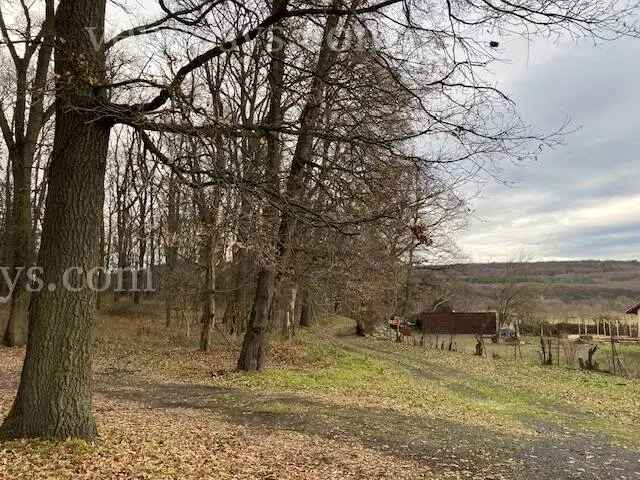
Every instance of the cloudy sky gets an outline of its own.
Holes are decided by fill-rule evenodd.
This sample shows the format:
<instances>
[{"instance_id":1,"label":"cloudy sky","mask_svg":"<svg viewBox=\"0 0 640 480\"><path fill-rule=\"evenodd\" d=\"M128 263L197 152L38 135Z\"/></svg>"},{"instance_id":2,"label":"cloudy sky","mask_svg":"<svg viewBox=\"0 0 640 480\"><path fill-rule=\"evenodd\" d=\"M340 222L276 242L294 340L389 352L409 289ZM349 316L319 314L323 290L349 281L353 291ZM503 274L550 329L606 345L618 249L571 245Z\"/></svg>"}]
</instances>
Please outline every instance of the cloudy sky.
<instances>
[{"instance_id":1,"label":"cloudy sky","mask_svg":"<svg viewBox=\"0 0 640 480\"><path fill-rule=\"evenodd\" d=\"M640 87L640 41L623 40L596 46L588 42L556 45L543 41L527 45L523 40L503 44L503 55L511 61L495 69L501 86L515 99L525 121L539 129L552 130L569 117L579 130L566 138L565 145L540 155L539 161L521 165L506 165L500 176L513 184L507 186L492 182L483 187L480 197L473 202L474 215L467 230L458 236L458 244L469 259L475 261L499 260L522 253L537 260L556 259L640 259Z\"/></svg>"}]
</instances>

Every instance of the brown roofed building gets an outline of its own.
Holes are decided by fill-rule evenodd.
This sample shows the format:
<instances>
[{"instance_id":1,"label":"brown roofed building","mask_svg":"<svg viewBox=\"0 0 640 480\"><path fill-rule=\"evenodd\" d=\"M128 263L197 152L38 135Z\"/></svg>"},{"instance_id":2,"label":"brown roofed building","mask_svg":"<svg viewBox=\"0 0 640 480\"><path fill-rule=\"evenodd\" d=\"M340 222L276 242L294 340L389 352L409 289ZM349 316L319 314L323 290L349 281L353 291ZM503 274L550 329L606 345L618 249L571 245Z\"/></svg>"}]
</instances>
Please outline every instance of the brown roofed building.
<instances>
[{"instance_id":1,"label":"brown roofed building","mask_svg":"<svg viewBox=\"0 0 640 480\"><path fill-rule=\"evenodd\" d=\"M637 329L638 327L637 333L637 337L640 338L640 304L637 304L637 305L628 309L625 313L631 315L636 315L638 318Z\"/></svg>"},{"instance_id":2,"label":"brown roofed building","mask_svg":"<svg viewBox=\"0 0 640 480\"><path fill-rule=\"evenodd\" d=\"M637 305L628 309L625 313L628 314L634 315L638 315L640 310L640 304Z\"/></svg>"}]
</instances>

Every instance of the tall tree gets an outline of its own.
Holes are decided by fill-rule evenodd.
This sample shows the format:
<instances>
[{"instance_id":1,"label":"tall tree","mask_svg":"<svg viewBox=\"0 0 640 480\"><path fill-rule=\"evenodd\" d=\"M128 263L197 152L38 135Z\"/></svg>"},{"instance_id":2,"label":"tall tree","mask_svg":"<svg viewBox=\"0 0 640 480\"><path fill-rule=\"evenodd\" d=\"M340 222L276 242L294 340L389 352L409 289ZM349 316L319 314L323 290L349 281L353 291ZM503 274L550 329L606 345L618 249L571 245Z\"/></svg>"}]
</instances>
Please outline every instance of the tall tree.
<instances>
[{"instance_id":1,"label":"tall tree","mask_svg":"<svg viewBox=\"0 0 640 480\"><path fill-rule=\"evenodd\" d=\"M54 0L47 0L45 18L42 28L35 35L32 31L31 7L22 1L23 13L26 26L23 33L25 40L21 53L10 34L2 7L0 7L0 30L5 41L14 65L15 87L12 122L6 117L4 108L0 108L0 127L10 156L13 181L13 195L11 221L9 225L9 242L7 246L12 278L17 279L11 300L10 314L2 339L5 345L12 346L24 345L27 339L29 296L26 276L23 270L33 263L34 247L32 228L32 173L37 141L45 123L53 112L53 108L45 109L45 101L49 67L53 49L54 31ZM31 80L31 69L35 62L35 74Z\"/></svg>"},{"instance_id":2,"label":"tall tree","mask_svg":"<svg viewBox=\"0 0 640 480\"><path fill-rule=\"evenodd\" d=\"M111 125L100 118L99 107L104 100L102 88L106 75L104 49L94 49L85 29L87 25L95 25L101 35L105 18L105 0L62 0L59 5L56 17L55 73L57 77L56 94L56 125L53 155L50 167L48 192L39 261L47 287L35 296L31 310L29 338L19 389L11 411L0 429L1 435L10 437L93 438L97 434L92 409L92 354L94 335L95 293L86 288L78 291L64 287L61 282L64 277L75 287L82 285L88 272L98 265L98 246L103 206L105 168ZM49 22L54 17L50 11Z\"/></svg>"},{"instance_id":3,"label":"tall tree","mask_svg":"<svg viewBox=\"0 0 640 480\"><path fill-rule=\"evenodd\" d=\"M286 47L287 41L280 28L273 28L273 34L269 80L270 92L270 109L267 119L268 124L272 129L267 136L267 155L265 169L269 188L274 192L280 192L280 172L282 160L281 153L282 148L280 135L278 131L283 122L283 111L282 102L284 90ZM257 275L257 283L255 295L238 363L238 369L248 371L261 369L263 365L265 356L265 339L267 324L272 307L276 276L276 264L272 261L267 260L261 265ZM274 205L268 204L264 209L263 217L266 225L267 235L273 236L278 212ZM288 6L288 0L276 0L273 4L272 15L278 15L286 10Z\"/></svg>"}]
</instances>

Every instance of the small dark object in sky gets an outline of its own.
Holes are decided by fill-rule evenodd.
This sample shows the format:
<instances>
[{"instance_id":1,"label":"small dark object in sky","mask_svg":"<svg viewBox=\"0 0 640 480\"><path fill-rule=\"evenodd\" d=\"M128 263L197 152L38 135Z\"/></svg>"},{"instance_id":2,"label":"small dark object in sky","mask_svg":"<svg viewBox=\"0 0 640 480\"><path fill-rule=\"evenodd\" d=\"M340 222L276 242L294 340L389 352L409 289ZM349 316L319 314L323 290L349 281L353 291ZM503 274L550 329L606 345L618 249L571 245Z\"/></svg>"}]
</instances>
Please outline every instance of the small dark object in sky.
<instances>
[{"instance_id":1,"label":"small dark object in sky","mask_svg":"<svg viewBox=\"0 0 640 480\"><path fill-rule=\"evenodd\" d=\"M498 48L499 46L499 42L494 40L495 41L490 41L490 44L489 44L491 48Z\"/></svg>"}]
</instances>

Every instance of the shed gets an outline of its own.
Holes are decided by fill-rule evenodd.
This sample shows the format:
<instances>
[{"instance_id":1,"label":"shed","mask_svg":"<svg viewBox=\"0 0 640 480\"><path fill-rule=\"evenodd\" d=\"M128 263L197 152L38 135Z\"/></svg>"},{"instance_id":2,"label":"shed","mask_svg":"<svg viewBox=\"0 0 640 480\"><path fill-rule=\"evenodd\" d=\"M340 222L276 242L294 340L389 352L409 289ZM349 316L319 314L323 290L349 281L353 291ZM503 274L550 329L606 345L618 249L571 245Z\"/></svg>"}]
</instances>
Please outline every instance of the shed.
<instances>
[{"instance_id":1,"label":"shed","mask_svg":"<svg viewBox=\"0 0 640 480\"><path fill-rule=\"evenodd\" d=\"M497 320L497 316L496 312L470 312L466 313L458 312L439 313L435 312L423 312L418 315L417 321L424 333L437 334L446 334L455 335L459 334L492 335L496 334Z\"/></svg>"},{"instance_id":2,"label":"shed","mask_svg":"<svg viewBox=\"0 0 640 480\"><path fill-rule=\"evenodd\" d=\"M634 315L638 315L640 311L640 304L637 305L628 309L625 313L627 314Z\"/></svg>"},{"instance_id":3,"label":"shed","mask_svg":"<svg viewBox=\"0 0 640 480\"><path fill-rule=\"evenodd\" d=\"M627 309L625 313L631 315L635 315L638 317L637 330L637 338L640 338L640 304L637 304L637 305L628 309Z\"/></svg>"}]
</instances>

